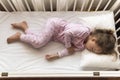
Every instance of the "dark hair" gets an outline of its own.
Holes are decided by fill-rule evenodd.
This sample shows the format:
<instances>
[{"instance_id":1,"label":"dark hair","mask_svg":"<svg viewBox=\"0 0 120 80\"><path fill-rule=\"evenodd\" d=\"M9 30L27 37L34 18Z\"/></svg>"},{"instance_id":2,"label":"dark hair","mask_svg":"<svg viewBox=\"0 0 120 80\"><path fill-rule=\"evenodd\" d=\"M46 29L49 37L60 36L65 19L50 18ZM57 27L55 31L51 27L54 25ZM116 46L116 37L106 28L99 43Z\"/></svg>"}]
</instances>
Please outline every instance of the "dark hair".
<instances>
[{"instance_id":1,"label":"dark hair","mask_svg":"<svg viewBox=\"0 0 120 80\"><path fill-rule=\"evenodd\" d=\"M93 36L97 38L97 42L96 40L97 45L101 47L102 48L102 52L100 53L105 54L112 54L113 50L114 50L115 46L116 39L113 33L115 32L109 29L95 29L91 34L91 36Z\"/></svg>"}]
</instances>

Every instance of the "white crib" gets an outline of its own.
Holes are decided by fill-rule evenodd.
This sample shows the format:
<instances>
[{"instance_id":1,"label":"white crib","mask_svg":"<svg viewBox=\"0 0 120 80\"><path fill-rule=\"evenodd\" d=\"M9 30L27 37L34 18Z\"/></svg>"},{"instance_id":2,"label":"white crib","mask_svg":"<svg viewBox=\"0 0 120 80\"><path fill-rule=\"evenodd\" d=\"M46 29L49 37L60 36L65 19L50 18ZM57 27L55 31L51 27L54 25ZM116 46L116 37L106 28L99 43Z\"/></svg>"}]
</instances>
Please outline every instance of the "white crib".
<instances>
[{"instance_id":1,"label":"white crib","mask_svg":"<svg viewBox=\"0 0 120 80\"><path fill-rule=\"evenodd\" d=\"M26 14L23 16L29 15L33 15L26 12L36 12L47 15L52 15L48 13L56 13L57 11L57 16L61 14L65 14L65 12L69 14L71 14L71 12L75 12L76 13L74 16L78 14L76 12L82 12L78 15L82 14L82 15L87 12L92 12L96 13L100 11L113 11L114 15L115 25L116 32L115 30L117 37L116 35L117 41L117 45L116 50L119 55L120 51L120 34L119 36L120 30L120 0L0 0L0 12L3 12L3 14L6 14L6 12L15 14L18 13L18 16L22 11L23 13L21 14ZM0 70L1 76L2 77L87 77L100 76L104 77L109 76L120 76L120 71L118 70L116 71L82 71L74 73L70 72L64 73L41 73L29 72L31 73L23 72L16 72L12 71L10 72L6 71L2 72ZM44 18L46 19L45 15ZM69 17L66 18L69 19ZM2 64L2 63L0 64L1 66ZM103 12L102 14L104 14ZM100 15L99 13L98 15ZM7 17L6 18L7 20Z\"/></svg>"}]
</instances>

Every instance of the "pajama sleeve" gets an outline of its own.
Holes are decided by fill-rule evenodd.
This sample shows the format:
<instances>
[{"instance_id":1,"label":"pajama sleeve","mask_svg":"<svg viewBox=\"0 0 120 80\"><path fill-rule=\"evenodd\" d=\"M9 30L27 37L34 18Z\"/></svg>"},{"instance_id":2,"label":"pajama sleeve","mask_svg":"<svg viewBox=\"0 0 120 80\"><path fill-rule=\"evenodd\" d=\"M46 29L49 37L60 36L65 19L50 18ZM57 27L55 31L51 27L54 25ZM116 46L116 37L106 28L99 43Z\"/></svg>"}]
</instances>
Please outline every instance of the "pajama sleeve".
<instances>
[{"instance_id":1,"label":"pajama sleeve","mask_svg":"<svg viewBox=\"0 0 120 80\"><path fill-rule=\"evenodd\" d=\"M76 52L77 51L81 51L85 49L84 42L84 41L87 37L88 35L89 37L90 32L89 28L81 28L80 30L76 29L76 30L72 32L68 31L65 32L65 38L64 36L65 40L65 46L66 48L59 52L58 53L59 57L62 57L70 55L72 53L69 53L68 48L73 47L74 47L74 51ZM70 44L72 43L72 40L74 40L74 44ZM74 36L74 37L73 38L73 36Z\"/></svg>"},{"instance_id":2,"label":"pajama sleeve","mask_svg":"<svg viewBox=\"0 0 120 80\"><path fill-rule=\"evenodd\" d=\"M72 33L70 31L66 31L65 33L64 31L64 36L65 46L66 48L61 51L58 52L59 57L62 57L70 55L70 54L67 48L70 48L71 47L71 43Z\"/></svg>"},{"instance_id":3,"label":"pajama sleeve","mask_svg":"<svg viewBox=\"0 0 120 80\"><path fill-rule=\"evenodd\" d=\"M64 35L65 47L67 48L71 47L71 43L72 33L70 31L66 31L65 33L64 31Z\"/></svg>"},{"instance_id":4,"label":"pajama sleeve","mask_svg":"<svg viewBox=\"0 0 120 80\"><path fill-rule=\"evenodd\" d=\"M61 51L59 51L57 52L60 58L61 57L68 56L69 54L68 50L67 49L66 47L65 49L64 49Z\"/></svg>"}]
</instances>

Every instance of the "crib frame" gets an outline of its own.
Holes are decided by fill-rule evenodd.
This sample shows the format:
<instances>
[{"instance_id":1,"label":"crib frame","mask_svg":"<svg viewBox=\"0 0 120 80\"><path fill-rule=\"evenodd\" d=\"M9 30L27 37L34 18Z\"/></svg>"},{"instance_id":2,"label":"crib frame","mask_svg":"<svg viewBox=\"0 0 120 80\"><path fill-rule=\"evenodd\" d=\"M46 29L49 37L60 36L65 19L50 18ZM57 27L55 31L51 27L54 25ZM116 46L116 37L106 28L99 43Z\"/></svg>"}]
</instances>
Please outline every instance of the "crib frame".
<instances>
[{"instance_id":1,"label":"crib frame","mask_svg":"<svg viewBox=\"0 0 120 80\"><path fill-rule=\"evenodd\" d=\"M97 5L93 7L93 6L95 2L95 0L73 0L72 8L69 8L69 2L68 0L67 0L68 2L66 2L65 9L63 10L61 10L60 5L60 0L49 0L49 7L51 8L47 9L45 3L46 0L0 0L0 11L15 12L23 11L27 11L31 12L32 11L45 11L43 12L50 11L50 12L57 11L74 11L72 12L77 11L89 11L87 12L94 11L102 11L109 10L114 12L115 25L116 29L117 39L117 45L118 45L116 49L117 49L117 50L120 57L120 34L119 36L120 30L120 0L106 0L106 5L103 5L101 4L105 1L103 0L98 0L96 3ZM108 71L110 72L104 71L100 71L96 72L92 71L81 71L81 73L71 74L73 73L65 74L67 73L61 74L55 74L51 73L47 74L29 73L12 73L4 72L0 72L1 74L0 78L3 77L9 77L7 78L12 77L94 77L92 76L96 77L100 76L101 77L111 77L111 76L113 77L120 76L120 71ZM81 6L78 10L77 6L80 4L77 4L78 1L82 1ZM37 4L41 1L42 3L42 10L39 9L39 4ZM54 5L55 6L57 7L53 9L53 1L56 1L56 5ZM31 6L32 4L32 8ZM28 2L29 1L31 2ZM101 7L102 6L102 9Z\"/></svg>"}]
</instances>

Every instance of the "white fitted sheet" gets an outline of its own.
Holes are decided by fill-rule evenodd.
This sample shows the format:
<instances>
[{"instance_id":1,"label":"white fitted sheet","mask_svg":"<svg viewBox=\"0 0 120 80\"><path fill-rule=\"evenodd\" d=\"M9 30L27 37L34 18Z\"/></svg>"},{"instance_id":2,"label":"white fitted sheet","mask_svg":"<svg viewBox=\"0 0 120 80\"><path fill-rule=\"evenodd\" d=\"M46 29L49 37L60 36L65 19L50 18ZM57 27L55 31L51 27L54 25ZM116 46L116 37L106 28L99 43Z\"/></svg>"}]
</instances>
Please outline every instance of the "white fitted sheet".
<instances>
[{"instance_id":1,"label":"white fitted sheet","mask_svg":"<svg viewBox=\"0 0 120 80\"><path fill-rule=\"evenodd\" d=\"M86 53L86 51L82 52L84 53L78 52L76 54L66 57L50 62L46 60L45 60L44 56L48 53L55 53L58 51L63 49L64 47L65 46L61 44L56 42L51 42L47 45L44 47L40 49L35 49L31 46L30 45L18 42L11 44L7 44L6 40L7 38L8 37L13 34L17 31L19 31L21 30L13 29L10 24L13 23L23 21L27 21L28 24L31 29L34 29L39 31L43 29L46 21L48 18L55 17L59 17L64 19L70 22L79 22L80 17L81 18L90 20L89 18L93 16L93 17L97 16L96 17L100 15L100 14L104 16L105 15L114 14L111 12L107 11L103 13L103 12L90 13L86 12L10 12L0 12L0 72L32 72L45 73L54 72L52 73L58 72L62 73L66 72L70 72L68 71L75 73L81 71L82 69L80 66L83 58L82 54L85 53ZM114 20L113 19L105 23L104 23L104 20L97 18L97 22L99 21L103 22L104 24L100 24L103 26L109 26L113 29L115 29L114 22ZM103 67L101 68L97 68L94 70L107 70L112 69ZM92 22L95 24L94 26L99 25L98 23ZM93 27L93 25L91 21L91 23L89 23L92 24ZM94 17L93 19L95 19ZM92 68L91 70L93 70Z\"/></svg>"}]
</instances>

